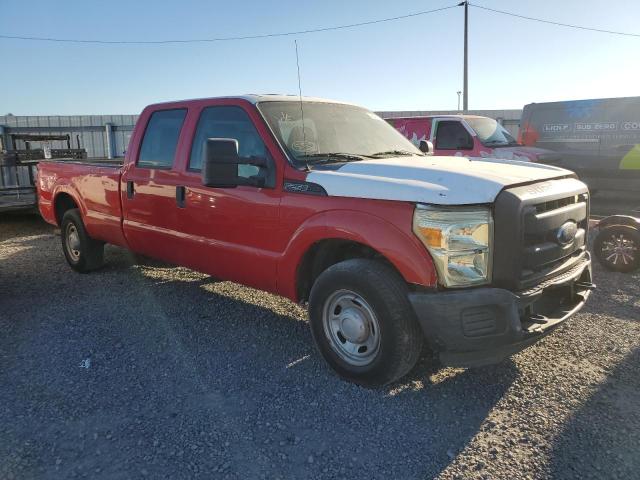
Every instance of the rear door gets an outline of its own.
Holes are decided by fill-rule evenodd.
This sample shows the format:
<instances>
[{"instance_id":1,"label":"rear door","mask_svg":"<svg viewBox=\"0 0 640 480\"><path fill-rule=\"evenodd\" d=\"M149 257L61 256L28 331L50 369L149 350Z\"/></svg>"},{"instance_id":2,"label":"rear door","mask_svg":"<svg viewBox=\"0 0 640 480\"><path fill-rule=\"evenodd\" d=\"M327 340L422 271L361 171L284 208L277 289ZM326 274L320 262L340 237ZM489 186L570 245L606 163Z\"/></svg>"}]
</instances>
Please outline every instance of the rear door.
<instances>
[{"instance_id":1,"label":"rear door","mask_svg":"<svg viewBox=\"0 0 640 480\"><path fill-rule=\"evenodd\" d=\"M179 235L179 218L180 210L176 201L176 193L179 182L179 175L175 168L177 154L182 140L183 126L187 113L187 108L172 108L142 113L141 122L147 120L146 127L137 150L131 153L134 157L125 170L122 177L121 192L124 222L123 229L129 247L134 251L170 262L181 263L181 251L176 246L175 238Z\"/></svg>"}]
</instances>

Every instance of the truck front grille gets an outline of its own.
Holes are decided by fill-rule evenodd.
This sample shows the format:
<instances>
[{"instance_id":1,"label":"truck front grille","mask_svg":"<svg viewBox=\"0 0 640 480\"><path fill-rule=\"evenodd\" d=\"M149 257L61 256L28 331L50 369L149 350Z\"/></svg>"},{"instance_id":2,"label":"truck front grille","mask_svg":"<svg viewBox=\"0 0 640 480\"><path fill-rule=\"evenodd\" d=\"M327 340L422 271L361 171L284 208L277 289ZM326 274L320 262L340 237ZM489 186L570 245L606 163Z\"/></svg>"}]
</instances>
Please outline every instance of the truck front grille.
<instances>
[{"instance_id":1,"label":"truck front grille","mask_svg":"<svg viewBox=\"0 0 640 480\"><path fill-rule=\"evenodd\" d=\"M572 268L585 256L589 211L589 196L585 185L574 178L567 178L507 189L500 193L496 200L495 209L495 246L493 276L493 283L497 286L514 290L523 290L539 284Z\"/></svg>"},{"instance_id":2,"label":"truck front grille","mask_svg":"<svg viewBox=\"0 0 640 480\"><path fill-rule=\"evenodd\" d=\"M538 204L534 205L536 213L543 213L561 208L566 206L575 204L579 202L584 194L581 196L575 195L570 197L562 198L557 200L545 201Z\"/></svg>"}]
</instances>

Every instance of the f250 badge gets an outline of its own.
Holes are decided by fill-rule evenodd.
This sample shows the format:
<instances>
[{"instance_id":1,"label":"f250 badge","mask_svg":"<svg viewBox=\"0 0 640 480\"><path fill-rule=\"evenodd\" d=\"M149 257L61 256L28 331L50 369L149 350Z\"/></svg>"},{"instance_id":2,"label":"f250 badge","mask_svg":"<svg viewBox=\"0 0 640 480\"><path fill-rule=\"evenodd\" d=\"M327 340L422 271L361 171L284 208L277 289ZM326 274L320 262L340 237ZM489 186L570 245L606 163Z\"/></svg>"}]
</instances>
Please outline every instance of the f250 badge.
<instances>
[{"instance_id":1,"label":"f250 badge","mask_svg":"<svg viewBox=\"0 0 640 480\"><path fill-rule=\"evenodd\" d=\"M576 236L578 229L576 222L572 221L568 221L561 225L556 234L556 238L559 243L563 245L567 245L573 242Z\"/></svg>"}]
</instances>

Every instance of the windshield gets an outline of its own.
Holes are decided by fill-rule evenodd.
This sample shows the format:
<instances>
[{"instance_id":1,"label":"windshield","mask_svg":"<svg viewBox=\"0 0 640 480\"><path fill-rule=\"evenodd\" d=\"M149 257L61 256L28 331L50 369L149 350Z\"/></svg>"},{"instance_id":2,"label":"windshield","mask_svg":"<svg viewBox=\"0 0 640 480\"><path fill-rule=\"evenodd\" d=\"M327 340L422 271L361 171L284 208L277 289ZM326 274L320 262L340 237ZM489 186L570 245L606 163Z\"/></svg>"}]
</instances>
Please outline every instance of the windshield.
<instances>
[{"instance_id":1,"label":"windshield","mask_svg":"<svg viewBox=\"0 0 640 480\"><path fill-rule=\"evenodd\" d=\"M299 102L286 101L282 102L261 102L258 106L276 136L289 155L297 162L310 163L323 157L343 162L361 160L365 157L379 157L399 155L423 155L415 146L380 117L365 109L349 105L329 103L303 102L301 107ZM304 129L302 118L304 116Z\"/></svg>"},{"instance_id":2,"label":"windshield","mask_svg":"<svg viewBox=\"0 0 640 480\"><path fill-rule=\"evenodd\" d=\"M465 119L475 132L482 143L489 146L500 146L515 145L518 143L513 136L500 124L496 120L489 118L467 118Z\"/></svg>"}]
</instances>

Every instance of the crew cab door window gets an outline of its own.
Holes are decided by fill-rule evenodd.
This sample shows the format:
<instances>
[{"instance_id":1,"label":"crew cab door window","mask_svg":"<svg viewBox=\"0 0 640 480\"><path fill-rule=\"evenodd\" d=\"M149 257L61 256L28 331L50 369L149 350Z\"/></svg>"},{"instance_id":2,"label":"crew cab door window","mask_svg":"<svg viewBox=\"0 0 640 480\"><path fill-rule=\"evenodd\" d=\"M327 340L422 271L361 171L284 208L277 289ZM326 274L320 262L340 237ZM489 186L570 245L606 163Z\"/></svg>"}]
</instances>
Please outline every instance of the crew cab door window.
<instances>
[{"instance_id":1,"label":"crew cab door window","mask_svg":"<svg viewBox=\"0 0 640 480\"><path fill-rule=\"evenodd\" d=\"M146 128L139 155L137 166L143 168L159 168L170 169L173 165L177 145L181 129L187 112L186 108L169 110L156 111L151 115Z\"/></svg>"},{"instance_id":2,"label":"crew cab door window","mask_svg":"<svg viewBox=\"0 0 640 480\"><path fill-rule=\"evenodd\" d=\"M473 149L473 138L462 124L460 121L439 121L438 123L436 135L436 149L449 150L469 150Z\"/></svg>"},{"instance_id":3,"label":"crew cab door window","mask_svg":"<svg viewBox=\"0 0 640 480\"><path fill-rule=\"evenodd\" d=\"M234 106L216 106L205 108L200 115L193 141L189 163L189 170L200 170L202 166L205 142L209 138L230 138L238 140L239 156L244 157L257 157L268 158L267 150L253 123L247 114L242 108ZM259 167L252 165L238 165L238 176L248 178L259 175Z\"/></svg>"}]
</instances>

